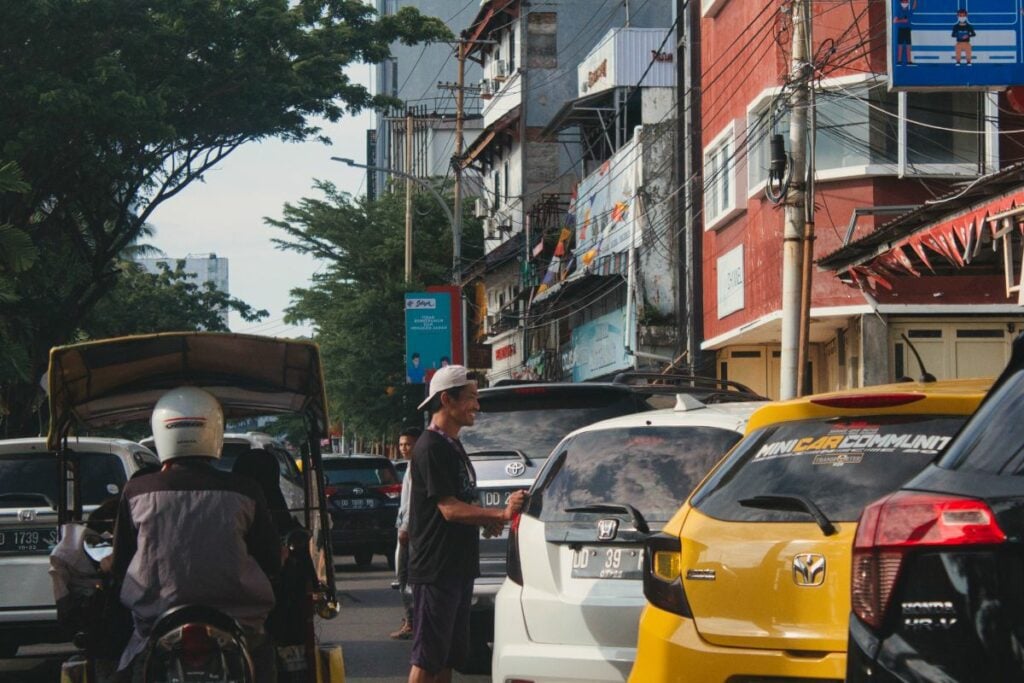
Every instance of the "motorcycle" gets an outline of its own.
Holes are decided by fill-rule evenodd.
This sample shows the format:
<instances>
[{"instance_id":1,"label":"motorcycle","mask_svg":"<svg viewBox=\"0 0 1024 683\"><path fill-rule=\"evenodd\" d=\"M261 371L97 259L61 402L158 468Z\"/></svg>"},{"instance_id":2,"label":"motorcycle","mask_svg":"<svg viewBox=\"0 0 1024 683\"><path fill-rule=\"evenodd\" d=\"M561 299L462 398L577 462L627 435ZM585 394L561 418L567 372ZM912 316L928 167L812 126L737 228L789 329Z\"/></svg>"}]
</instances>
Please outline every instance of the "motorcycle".
<instances>
[{"instance_id":1,"label":"motorcycle","mask_svg":"<svg viewBox=\"0 0 1024 683\"><path fill-rule=\"evenodd\" d=\"M312 342L225 333L195 332L134 336L52 348L47 379L51 417L48 444L58 457L58 527L63 530L82 523L81 482L76 454L67 446L68 435L148 419L156 400L168 389L183 385L197 386L216 396L228 419L297 414L306 426L306 438L300 450L305 504L299 511L303 527L287 535L287 552L276 592L278 604L268 619L267 629L273 639L279 682L337 683L345 678L341 646L319 644L314 627L316 617L331 619L339 612L330 539L330 519L325 500L320 443L329 438L327 406L318 347ZM151 633L144 653L146 683L249 683L254 680L254 644L237 622L208 605L179 605L160 616ZM76 659L65 664L61 680L70 683L98 683L95 649L82 639L83 650ZM102 543L94 543L90 556L99 565Z\"/></svg>"}]
</instances>

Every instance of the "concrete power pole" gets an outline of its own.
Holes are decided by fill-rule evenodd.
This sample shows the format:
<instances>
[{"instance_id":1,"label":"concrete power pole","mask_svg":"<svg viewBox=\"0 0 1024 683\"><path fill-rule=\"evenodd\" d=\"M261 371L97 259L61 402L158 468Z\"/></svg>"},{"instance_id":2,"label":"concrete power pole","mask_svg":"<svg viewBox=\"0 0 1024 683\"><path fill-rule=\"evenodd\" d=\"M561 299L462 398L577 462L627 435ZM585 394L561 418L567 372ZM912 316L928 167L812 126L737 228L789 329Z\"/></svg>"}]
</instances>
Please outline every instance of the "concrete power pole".
<instances>
[{"instance_id":1,"label":"concrete power pole","mask_svg":"<svg viewBox=\"0 0 1024 683\"><path fill-rule=\"evenodd\" d=\"M409 283L412 279L413 227L412 215L413 211L413 182L412 178L406 178L405 228L405 251L404 256L405 282ZM413 151L413 114L410 108L406 115L405 151L404 159L405 171L410 175L414 174L412 161Z\"/></svg>"},{"instance_id":2,"label":"concrete power pole","mask_svg":"<svg viewBox=\"0 0 1024 683\"><path fill-rule=\"evenodd\" d=\"M683 58L678 66L684 88L681 100L682 107L678 117L681 125L683 157L677 180L684 188L682 195L685 209L681 213L685 222L679 235L681 279L683 285L681 292L685 305L684 326L686 363L694 374L701 374L707 371L701 366L701 343L703 335L703 303L701 299L702 248L703 224L703 198L701 174L703 159L701 134L702 124L700 17L700 3L692 3L687 0L677 0L677 40L683 44Z\"/></svg>"},{"instance_id":3,"label":"concrete power pole","mask_svg":"<svg viewBox=\"0 0 1024 683\"><path fill-rule=\"evenodd\" d=\"M464 102L465 88L465 62L468 44L461 39L456 45L457 55L457 85L455 93L456 105L455 136L455 161L453 165L455 177L454 184L453 259L453 283L461 287L461 246L463 189L462 184L462 166L461 159L463 151Z\"/></svg>"},{"instance_id":4,"label":"concrete power pole","mask_svg":"<svg viewBox=\"0 0 1024 683\"><path fill-rule=\"evenodd\" d=\"M798 364L802 298L801 289L802 271L801 246L805 236L806 171L807 165L806 147L808 128L809 78L808 72L810 25L810 0L793 0L791 7L793 32L790 81L794 87L791 98L790 139L792 166L792 177L786 198L783 251L781 360L780 398L785 400L798 396Z\"/></svg>"}]
</instances>

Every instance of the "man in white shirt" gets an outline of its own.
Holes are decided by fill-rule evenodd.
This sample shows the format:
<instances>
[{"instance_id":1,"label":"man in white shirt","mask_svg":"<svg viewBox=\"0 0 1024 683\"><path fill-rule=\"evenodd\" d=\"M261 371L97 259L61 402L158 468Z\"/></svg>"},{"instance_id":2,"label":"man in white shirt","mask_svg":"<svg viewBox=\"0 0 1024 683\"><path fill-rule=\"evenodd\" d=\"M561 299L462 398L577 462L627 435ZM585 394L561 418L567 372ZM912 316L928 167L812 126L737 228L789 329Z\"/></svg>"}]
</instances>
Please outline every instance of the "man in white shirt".
<instances>
[{"instance_id":1,"label":"man in white shirt","mask_svg":"<svg viewBox=\"0 0 1024 683\"><path fill-rule=\"evenodd\" d=\"M411 478L410 469L407 469L403 481L399 509L396 520L396 526L398 530L398 542L396 550L396 571L398 587L402 598L405 614L400 628L388 636L393 639L406 640L412 638L412 597L407 585L408 569L409 511L411 488ZM400 456L411 464L411 454L416 441L423 431L416 427L410 427L400 433L398 446Z\"/></svg>"}]
</instances>

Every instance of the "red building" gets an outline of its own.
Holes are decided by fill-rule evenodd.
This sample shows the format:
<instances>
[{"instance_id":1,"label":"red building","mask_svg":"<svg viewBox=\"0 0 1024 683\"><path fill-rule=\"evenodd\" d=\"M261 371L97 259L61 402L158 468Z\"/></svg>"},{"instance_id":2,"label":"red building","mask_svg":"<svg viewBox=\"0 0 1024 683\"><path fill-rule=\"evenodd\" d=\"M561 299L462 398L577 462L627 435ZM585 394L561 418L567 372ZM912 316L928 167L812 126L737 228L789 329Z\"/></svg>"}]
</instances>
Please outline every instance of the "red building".
<instances>
[{"instance_id":1,"label":"red building","mask_svg":"<svg viewBox=\"0 0 1024 683\"><path fill-rule=\"evenodd\" d=\"M906 213L926 221L937 213L920 214L923 208L945 201L953 211L965 200L955 194L1024 158L1021 117L1011 113L1004 94L981 92L888 92L887 80L886 4L881 0L812 3L811 66L813 72L815 260L843 250ZM772 134L781 134L789 148L793 27L789 3L736 0L703 0L701 10L703 192L703 350L714 354L718 374L777 398L782 314L782 240L785 206L766 197ZM872 384L920 374L903 334L922 355L928 371L940 378L995 374L1004 364L1013 334L1024 320L1015 295L1009 298L999 259L978 259L968 267L956 267L955 255L923 254L930 268L909 248L910 268L857 273L836 262L836 270L815 269L811 301L809 383L814 392Z\"/></svg>"}]
</instances>

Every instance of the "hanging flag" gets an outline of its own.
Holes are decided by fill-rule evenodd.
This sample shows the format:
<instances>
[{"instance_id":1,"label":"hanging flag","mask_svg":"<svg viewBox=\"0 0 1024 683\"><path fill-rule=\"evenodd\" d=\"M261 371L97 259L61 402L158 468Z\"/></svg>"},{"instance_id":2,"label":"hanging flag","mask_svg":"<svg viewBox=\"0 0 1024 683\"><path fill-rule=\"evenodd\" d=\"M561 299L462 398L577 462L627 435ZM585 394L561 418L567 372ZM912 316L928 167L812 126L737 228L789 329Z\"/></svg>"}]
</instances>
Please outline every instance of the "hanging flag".
<instances>
[{"instance_id":1,"label":"hanging flag","mask_svg":"<svg viewBox=\"0 0 1024 683\"><path fill-rule=\"evenodd\" d=\"M623 220L628 210L628 204L624 202L616 202L612 210L611 215L612 221L617 222Z\"/></svg>"},{"instance_id":2,"label":"hanging flag","mask_svg":"<svg viewBox=\"0 0 1024 683\"><path fill-rule=\"evenodd\" d=\"M533 257L536 258L543 252L544 248L544 241L543 236L538 240L537 244L533 247L532 254Z\"/></svg>"}]
</instances>

